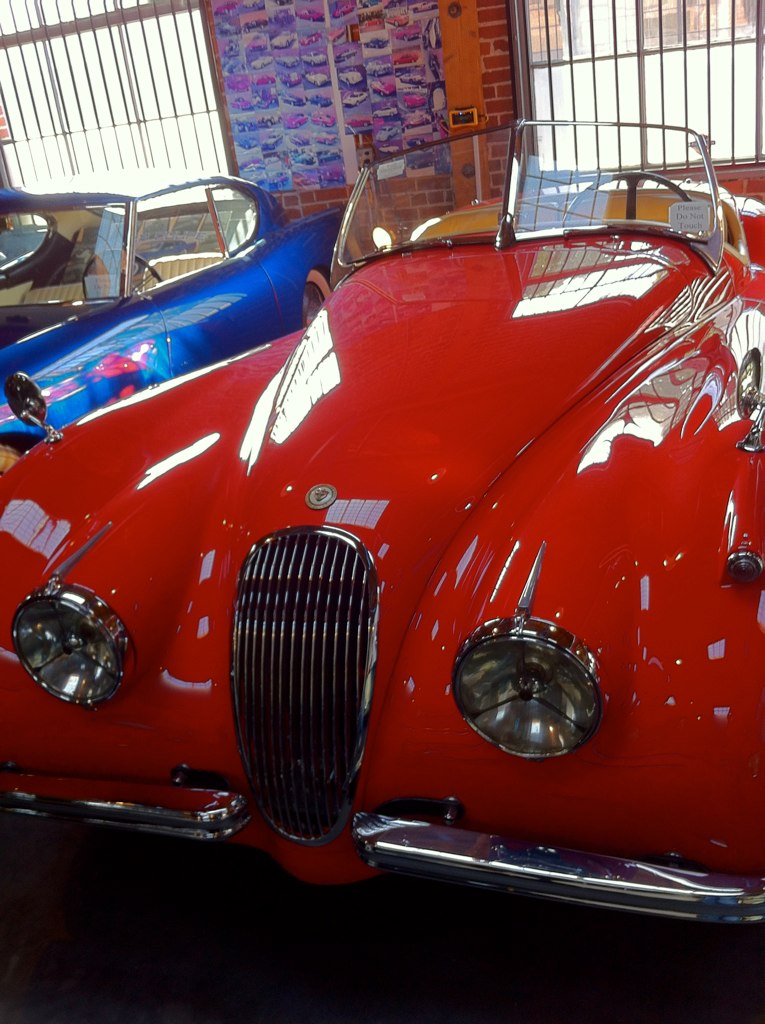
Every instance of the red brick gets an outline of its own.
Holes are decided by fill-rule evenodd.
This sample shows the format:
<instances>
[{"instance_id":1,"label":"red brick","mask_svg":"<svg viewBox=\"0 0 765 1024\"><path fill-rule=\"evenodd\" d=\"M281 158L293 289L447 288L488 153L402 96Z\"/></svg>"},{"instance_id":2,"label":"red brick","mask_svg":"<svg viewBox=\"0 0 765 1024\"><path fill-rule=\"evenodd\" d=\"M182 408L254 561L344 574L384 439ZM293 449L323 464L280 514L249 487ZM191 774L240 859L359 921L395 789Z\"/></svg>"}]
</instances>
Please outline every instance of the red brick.
<instances>
[{"instance_id":1,"label":"red brick","mask_svg":"<svg viewBox=\"0 0 765 1024\"><path fill-rule=\"evenodd\" d=\"M503 22L496 24L488 25L482 28L481 35L482 39L488 39L495 40L502 37L507 43L508 35L507 24Z\"/></svg>"},{"instance_id":2,"label":"red brick","mask_svg":"<svg viewBox=\"0 0 765 1024\"><path fill-rule=\"evenodd\" d=\"M506 100L492 100L486 103L486 110L489 117L495 117L501 120L505 120L512 116L512 105Z\"/></svg>"},{"instance_id":3,"label":"red brick","mask_svg":"<svg viewBox=\"0 0 765 1024\"><path fill-rule=\"evenodd\" d=\"M503 55L488 55L482 61L483 67L488 71L500 70L508 76L510 75L510 67L508 57Z\"/></svg>"},{"instance_id":4,"label":"red brick","mask_svg":"<svg viewBox=\"0 0 765 1024\"><path fill-rule=\"evenodd\" d=\"M485 85L499 85L509 82L509 74L508 69L506 67L493 71L484 71L482 78Z\"/></svg>"}]
</instances>

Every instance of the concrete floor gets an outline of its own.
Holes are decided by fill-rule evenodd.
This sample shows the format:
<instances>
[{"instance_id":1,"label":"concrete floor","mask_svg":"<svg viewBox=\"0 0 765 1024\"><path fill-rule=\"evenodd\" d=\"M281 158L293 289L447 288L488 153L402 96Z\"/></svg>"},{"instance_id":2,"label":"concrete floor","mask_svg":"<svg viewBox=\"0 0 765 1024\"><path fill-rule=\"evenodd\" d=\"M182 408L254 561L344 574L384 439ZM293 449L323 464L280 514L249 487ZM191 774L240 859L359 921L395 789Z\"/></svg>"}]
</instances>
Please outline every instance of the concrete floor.
<instances>
[{"instance_id":1,"label":"concrete floor","mask_svg":"<svg viewBox=\"0 0 765 1024\"><path fill-rule=\"evenodd\" d=\"M0 1024L362 1024L668 1024L752 1024L765 1022L765 926L705 926L556 905L390 876L347 888L316 888L293 881L259 853L239 847L212 846L0 814Z\"/></svg>"}]
</instances>

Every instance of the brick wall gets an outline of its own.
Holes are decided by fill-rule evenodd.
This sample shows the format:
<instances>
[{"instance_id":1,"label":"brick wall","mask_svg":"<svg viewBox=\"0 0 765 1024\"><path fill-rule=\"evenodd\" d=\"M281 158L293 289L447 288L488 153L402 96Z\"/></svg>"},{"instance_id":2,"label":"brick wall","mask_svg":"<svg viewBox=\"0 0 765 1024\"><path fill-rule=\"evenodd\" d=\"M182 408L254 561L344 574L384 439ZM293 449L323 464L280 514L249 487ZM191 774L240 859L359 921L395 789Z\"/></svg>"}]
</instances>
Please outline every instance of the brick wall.
<instances>
[{"instance_id":1,"label":"brick wall","mask_svg":"<svg viewBox=\"0 0 765 1024\"><path fill-rule=\"evenodd\" d=\"M736 195L747 196L752 196L765 201L765 170L752 169L747 171L736 170L728 171L718 171L718 178L722 186L730 192Z\"/></svg>"},{"instance_id":2,"label":"brick wall","mask_svg":"<svg viewBox=\"0 0 765 1024\"><path fill-rule=\"evenodd\" d=\"M298 219L303 216L332 207L344 207L350 194L352 186L344 188L338 188L283 192L277 194L290 219Z\"/></svg>"},{"instance_id":3,"label":"brick wall","mask_svg":"<svg viewBox=\"0 0 765 1024\"><path fill-rule=\"evenodd\" d=\"M507 17L507 8L504 0L476 0L478 17L484 101L488 126L495 126L513 119L515 115L512 81L509 32Z\"/></svg>"}]
</instances>

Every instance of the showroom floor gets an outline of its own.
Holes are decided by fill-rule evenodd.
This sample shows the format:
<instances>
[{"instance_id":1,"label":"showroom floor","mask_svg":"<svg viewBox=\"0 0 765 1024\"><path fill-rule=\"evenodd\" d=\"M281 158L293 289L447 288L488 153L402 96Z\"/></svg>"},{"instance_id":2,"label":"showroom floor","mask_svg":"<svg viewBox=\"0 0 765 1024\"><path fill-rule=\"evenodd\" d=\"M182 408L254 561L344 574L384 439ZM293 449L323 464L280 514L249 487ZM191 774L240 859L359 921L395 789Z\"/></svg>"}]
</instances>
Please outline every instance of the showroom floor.
<instances>
[{"instance_id":1,"label":"showroom floor","mask_svg":"<svg viewBox=\"0 0 765 1024\"><path fill-rule=\"evenodd\" d=\"M261 855L243 847L216 847L0 814L0 1024L363 1024L602 1024L752 1024L765 1021L765 926L705 926L569 907L390 877L339 889L310 887L292 880Z\"/></svg>"}]
</instances>

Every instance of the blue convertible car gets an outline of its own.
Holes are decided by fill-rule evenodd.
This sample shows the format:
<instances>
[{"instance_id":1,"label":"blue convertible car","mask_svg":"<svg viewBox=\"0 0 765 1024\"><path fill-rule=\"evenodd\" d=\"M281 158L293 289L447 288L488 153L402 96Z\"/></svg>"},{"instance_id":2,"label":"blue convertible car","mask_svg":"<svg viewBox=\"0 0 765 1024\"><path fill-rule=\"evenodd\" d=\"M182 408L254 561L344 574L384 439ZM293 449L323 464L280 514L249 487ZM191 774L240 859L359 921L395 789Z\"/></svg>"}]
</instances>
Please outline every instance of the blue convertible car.
<instances>
[{"instance_id":1,"label":"blue convertible car","mask_svg":"<svg viewBox=\"0 0 765 1024\"><path fill-rule=\"evenodd\" d=\"M272 340L309 322L328 293L329 269L341 211L327 211L290 224L275 198L244 180L220 176L134 195L75 192L53 196L0 190L0 381L19 371L33 376L46 394L49 422L56 428L116 399ZM39 427L23 424L0 402L0 473L44 434Z\"/></svg>"}]
</instances>

